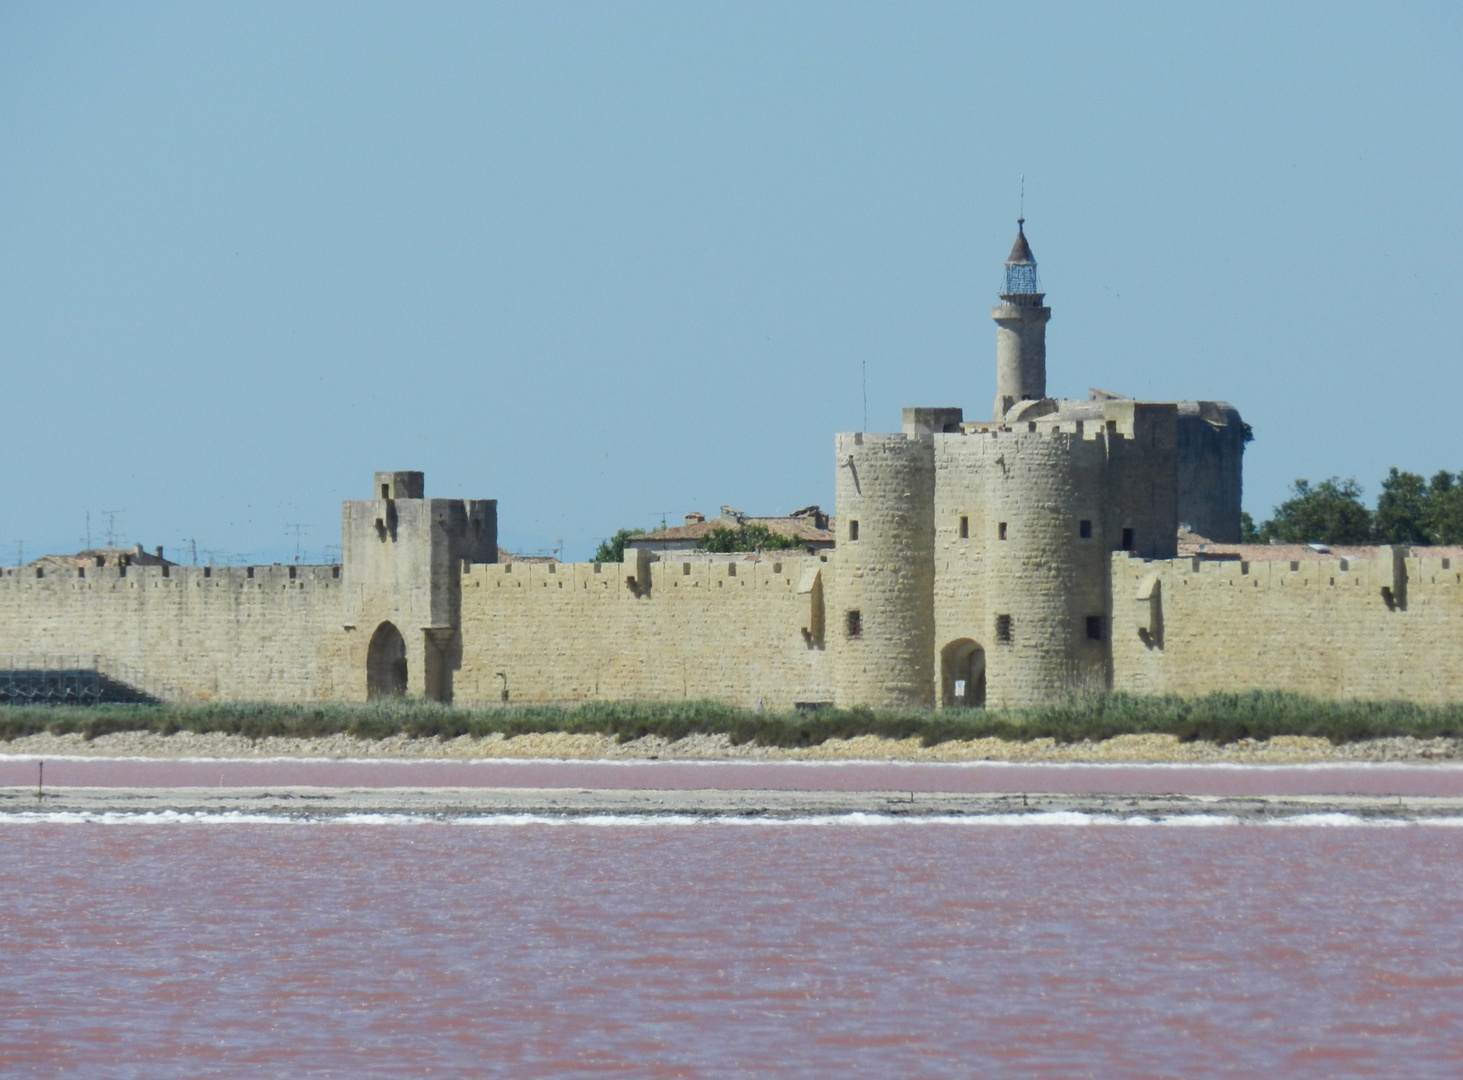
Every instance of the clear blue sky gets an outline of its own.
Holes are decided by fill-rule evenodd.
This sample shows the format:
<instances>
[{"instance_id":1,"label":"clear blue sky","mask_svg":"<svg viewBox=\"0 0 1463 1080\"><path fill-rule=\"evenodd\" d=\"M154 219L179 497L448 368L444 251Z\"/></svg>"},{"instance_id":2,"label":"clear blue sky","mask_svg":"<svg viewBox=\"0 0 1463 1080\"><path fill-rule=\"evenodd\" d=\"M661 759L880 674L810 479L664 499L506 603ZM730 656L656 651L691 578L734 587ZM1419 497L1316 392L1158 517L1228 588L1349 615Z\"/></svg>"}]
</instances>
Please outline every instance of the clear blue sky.
<instances>
[{"instance_id":1,"label":"clear blue sky","mask_svg":"<svg viewBox=\"0 0 1463 1080\"><path fill-rule=\"evenodd\" d=\"M1459 311L1463 268L1463 6L1448 4L1060 5L1024 4L29 4L0 3L0 559L79 547L89 510L94 543L114 510L117 540L269 561L293 558L297 523L307 559L338 543L338 501L368 495L373 469L423 469L431 495L498 498L504 546L584 558L607 532L722 504L765 514L833 500L832 434L864 425L860 375L866 364L869 429L897 430L901 405L959 405L983 419L994 395L992 303L1026 174L1026 218L1050 303L1049 391L1079 398L1093 385L1136 396L1228 399L1252 422L1245 506L1264 518L1295 477L1356 476L1372 497L1387 467L1463 469Z\"/></svg>"}]
</instances>

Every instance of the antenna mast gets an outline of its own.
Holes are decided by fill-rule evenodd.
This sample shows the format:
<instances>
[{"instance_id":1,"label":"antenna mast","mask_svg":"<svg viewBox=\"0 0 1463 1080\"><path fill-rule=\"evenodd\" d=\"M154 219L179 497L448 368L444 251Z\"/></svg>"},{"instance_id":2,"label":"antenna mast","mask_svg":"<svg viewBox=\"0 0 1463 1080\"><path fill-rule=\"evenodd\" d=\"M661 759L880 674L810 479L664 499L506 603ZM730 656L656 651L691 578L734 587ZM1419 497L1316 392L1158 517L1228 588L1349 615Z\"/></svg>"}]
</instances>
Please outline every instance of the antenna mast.
<instances>
[{"instance_id":1,"label":"antenna mast","mask_svg":"<svg viewBox=\"0 0 1463 1080\"><path fill-rule=\"evenodd\" d=\"M105 510L100 513L107 519L107 546L109 550L115 548L115 518L118 514L126 512L122 510Z\"/></svg>"},{"instance_id":2,"label":"antenna mast","mask_svg":"<svg viewBox=\"0 0 1463 1080\"><path fill-rule=\"evenodd\" d=\"M285 528L294 535L296 543L295 563L300 565L302 556L301 553L301 536L302 532L312 527L309 523L288 523Z\"/></svg>"}]
</instances>

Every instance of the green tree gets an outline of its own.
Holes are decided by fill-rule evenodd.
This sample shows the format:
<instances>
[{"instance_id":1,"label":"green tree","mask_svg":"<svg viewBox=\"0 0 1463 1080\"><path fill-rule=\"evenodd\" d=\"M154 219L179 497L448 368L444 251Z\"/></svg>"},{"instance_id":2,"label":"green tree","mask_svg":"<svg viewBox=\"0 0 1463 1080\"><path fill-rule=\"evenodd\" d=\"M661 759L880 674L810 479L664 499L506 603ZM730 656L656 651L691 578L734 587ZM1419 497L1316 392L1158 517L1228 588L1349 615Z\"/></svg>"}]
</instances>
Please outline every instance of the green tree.
<instances>
[{"instance_id":1,"label":"green tree","mask_svg":"<svg viewBox=\"0 0 1463 1080\"><path fill-rule=\"evenodd\" d=\"M1439 471L1431 480L1428 487L1428 526L1431 542L1439 544L1463 544L1463 477L1444 471Z\"/></svg>"},{"instance_id":2,"label":"green tree","mask_svg":"<svg viewBox=\"0 0 1463 1080\"><path fill-rule=\"evenodd\" d=\"M1366 544L1371 536L1371 513L1361 501L1362 488L1354 480L1331 477L1313 486L1305 478L1294 481L1292 497L1274 509L1274 516L1260 527L1257 538L1262 542L1273 540L1286 543Z\"/></svg>"},{"instance_id":3,"label":"green tree","mask_svg":"<svg viewBox=\"0 0 1463 1080\"><path fill-rule=\"evenodd\" d=\"M1422 476L1392 468L1382 483L1373 520L1372 534L1376 542L1390 544L1425 544L1433 542L1434 501L1429 486Z\"/></svg>"},{"instance_id":4,"label":"green tree","mask_svg":"<svg viewBox=\"0 0 1463 1080\"><path fill-rule=\"evenodd\" d=\"M789 550L803 547L803 540L773 532L764 525L754 523L739 526L734 528L716 527L697 540L696 550L721 553L748 552L758 550Z\"/></svg>"},{"instance_id":5,"label":"green tree","mask_svg":"<svg viewBox=\"0 0 1463 1080\"><path fill-rule=\"evenodd\" d=\"M1240 532L1240 542L1248 544L1260 542L1259 533L1252 516L1247 511L1241 511Z\"/></svg>"},{"instance_id":6,"label":"green tree","mask_svg":"<svg viewBox=\"0 0 1463 1080\"><path fill-rule=\"evenodd\" d=\"M615 563L623 561L624 550L628 540L637 536L646 535L643 529L623 528L617 531L609 538L602 541L593 556L592 561L598 563Z\"/></svg>"}]
</instances>

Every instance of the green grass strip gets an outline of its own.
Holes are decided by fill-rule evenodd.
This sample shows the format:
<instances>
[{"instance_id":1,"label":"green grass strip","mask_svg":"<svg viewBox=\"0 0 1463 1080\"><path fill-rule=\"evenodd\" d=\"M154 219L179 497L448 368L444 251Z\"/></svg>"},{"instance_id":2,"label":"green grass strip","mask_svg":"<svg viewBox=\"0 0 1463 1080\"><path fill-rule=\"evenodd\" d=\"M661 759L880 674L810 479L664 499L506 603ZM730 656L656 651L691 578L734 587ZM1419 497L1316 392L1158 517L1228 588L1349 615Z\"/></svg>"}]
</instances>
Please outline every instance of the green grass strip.
<instances>
[{"instance_id":1,"label":"green grass strip","mask_svg":"<svg viewBox=\"0 0 1463 1080\"><path fill-rule=\"evenodd\" d=\"M725 734L733 743L785 747L816 746L829 739L869 735L900 739L918 737L926 747L948 741L993 737L1015 742L1049 737L1060 743L1101 740L1124 734L1159 733L1222 744L1287 735L1323 737L1336 744L1386 737L1463 737L1463 704L1423 705L1394 701L1324 701L1284 692L1218 693L1195 699L1108 694L1041 708L1008 711L960 710L897 712L856 708L787 713L761 713L712 702L610 702L571 706L529 705L468 709L412 701L309 705L222 703L174 705L22 706L0 707L0 741L40 733L79 733L87 739L123 731L222 733L248 738L349 736L374 740L393 736L450 738L561 732L612 736L622 742L653 735L673 740L696 734Z\"/></svg>"}]
</instances>

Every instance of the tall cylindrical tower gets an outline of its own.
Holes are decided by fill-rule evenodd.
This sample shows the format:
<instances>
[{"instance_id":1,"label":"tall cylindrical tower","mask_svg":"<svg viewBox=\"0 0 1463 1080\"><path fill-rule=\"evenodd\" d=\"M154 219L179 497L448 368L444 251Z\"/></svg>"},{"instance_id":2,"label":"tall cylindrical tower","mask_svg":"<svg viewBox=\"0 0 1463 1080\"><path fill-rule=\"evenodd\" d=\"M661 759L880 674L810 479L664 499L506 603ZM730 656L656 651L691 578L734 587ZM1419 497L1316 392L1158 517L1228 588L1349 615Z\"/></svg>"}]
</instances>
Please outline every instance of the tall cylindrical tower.
<instances>
[{"instance_id":1,"label":"tall cylindrical tower","mask_svg":"<svg viewBox=\"0 0 1463 1080\"><path fill-rule=\"evenodd\" d=\"M1050 308L1042 305L1044 294L1039 291L1036 262L1024 233L1024 217L1018 220L1018 236L1005 265L1005 284L1000 296L1002 303L993 309L992 316L997 326L997 390L994 407L994 420L1001 421L1012 406L1024 400L1038 400L1046 397L1045 344L1045 327L1051 316Z\"/></svg>"},{"instance_id":2,"label":"tall cylindrical tower","mask_svg":"<svg viewBox=\"0 0 1463 1080\"><path fill-rule=\"evenodd\" d=\"M934 705L934 437L854 433L837 435L837 530L835 610L827 612L828 634L835 639L836 700L840 706L864 705L893 708L926 708Z\"/></svg>"},{"instance_id":3,"label":"tall cylindrical tower","mask_svg":"<svg viewBox=\"0 0 1463 1080\"><path fill-rule=\"evenodd\" d=\"M980 435L986 539L984 560L987 648L987 703L993 707L1021 707L1057 701L1076 693L1100 691L1105 687L1107 609L1106 566L1109 555L1100 530L1104 498L1104 435L1088 439L1076 434L1017 431Z\"/></svg>"}]
</instances>

